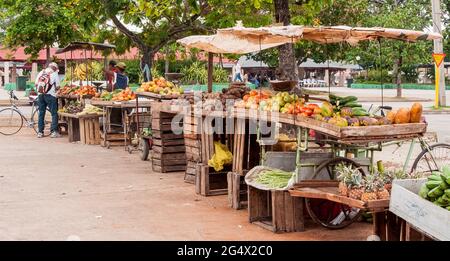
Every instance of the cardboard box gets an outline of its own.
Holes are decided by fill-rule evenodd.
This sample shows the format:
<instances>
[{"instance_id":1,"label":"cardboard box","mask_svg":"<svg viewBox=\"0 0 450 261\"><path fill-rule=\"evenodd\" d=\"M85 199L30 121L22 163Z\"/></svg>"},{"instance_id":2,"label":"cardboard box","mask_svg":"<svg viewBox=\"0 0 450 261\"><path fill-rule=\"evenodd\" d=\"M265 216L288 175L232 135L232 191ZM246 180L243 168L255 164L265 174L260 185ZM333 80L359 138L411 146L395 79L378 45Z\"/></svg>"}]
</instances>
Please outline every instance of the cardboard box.
<instances>
[{"instance_id":1,"label":"cardboard box","mask_svg":"<svg viewBox=\"0 0 450 261\"><path fill-rule=\"evenodd\" d=\"M390 211L426 234L430 237L439 240L450 241L450 211L436 205L429 201L422 198L418 195L420 188L428 179L408 179L406 180L395 180L393 184L389 209Z\"/></svg>"}]
</instances>

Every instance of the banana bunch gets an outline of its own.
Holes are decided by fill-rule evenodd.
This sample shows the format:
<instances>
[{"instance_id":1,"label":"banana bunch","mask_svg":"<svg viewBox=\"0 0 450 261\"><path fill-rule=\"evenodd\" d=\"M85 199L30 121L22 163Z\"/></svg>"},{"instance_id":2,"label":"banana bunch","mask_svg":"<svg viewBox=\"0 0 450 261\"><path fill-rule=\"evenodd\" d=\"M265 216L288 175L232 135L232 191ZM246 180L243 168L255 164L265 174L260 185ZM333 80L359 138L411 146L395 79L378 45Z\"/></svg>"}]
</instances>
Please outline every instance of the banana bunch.
<instances>
[{"instance_id":1,"label":"banana bunch","mask_svg":"<svg viewBox=\"0 0 450 261\"><path fill-rule=\"evenodd\" d=\"M90 64L83 64L85 63L77 65L74 71L75 77L80 80L86 80L87 78L88 71L92 71L92 65Z\"/></svg>"}]
</instances>

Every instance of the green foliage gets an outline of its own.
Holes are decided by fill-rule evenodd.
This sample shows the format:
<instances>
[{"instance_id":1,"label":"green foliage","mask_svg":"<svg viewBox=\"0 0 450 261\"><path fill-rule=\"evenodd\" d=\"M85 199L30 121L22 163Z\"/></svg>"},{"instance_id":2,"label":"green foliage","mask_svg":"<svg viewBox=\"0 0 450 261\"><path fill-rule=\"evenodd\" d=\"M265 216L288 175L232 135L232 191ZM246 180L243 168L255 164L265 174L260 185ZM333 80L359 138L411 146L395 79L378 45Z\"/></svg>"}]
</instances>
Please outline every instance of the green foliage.
<instances>
[{"instance_id":1,"label":"green foliage","mask_svg":"<svg viewBox=\"0 0 450 261\"><path fill-rule=\"evenodd\" d=\"M56 43L64 45L75 39L83 39L83 32L77 24L77 20L72 12L57 0L35 0L31 1L25 0L4 0L0 2L0 7L3 11L0 15L0 20L2 20L0 31L4 30L4 44L10 47L14 47L25 46L25 52L34 56L38 54L40 50L51 46Z\"/></svg>"},{"instance_id":2,"label":"green foliage","mask_svg":"<svg viewBox=\"0 0 450 261\"><path fill-rule=\"evenodd\" d=\"M380 72L380 70L373 69L369 69L366 75L358 76L360 77L355 78L355 83L373 83L373 84L382 82L381 81L382 79L383 83L391 83L393 78L392 79L392 75L389 74L387 70L384 70Z\"/></svg>"},{"instance_id":3,"label":"green foliage","mask_svg":"<svg viewBox=\"0 0 450 261\"><path fill-rule=\"evenodd\" d=\"M195 61L190 65L183 67L180 72L183 74L182 83L185 84L207 84L207 76L208 76L206 64L203 62ZM215 66L213 70L213 82L220 83L228 82L229 72L226 70L219 67Z\"/></svg>"},{"instance_id":4,"label":"green foliage","mask_svg":"<svg viewBox=\"0 0 450 261\"><path fill-rule=\"evenodd\" d=\"M187 66L181 69L181 73L183 74L182 83L188 84L192 84L196 83L201 84L205 84L207 81L207 69L205 68L205 64L201 62L195 62L188 66Z\"/></svg>"},{"instance_id":5,"label":"green foliage","mask_svg":"<svg viewBox=\"0 0 450 261\"><path fill-rule=\"evenodd\" d=\"M123 61L126 65L126 73L129 78L129 82L132 83L142 83L141 74L142 76L140 65L140 61L138 60L129 60L127 61Z\"/></svg>"}]
</instances>

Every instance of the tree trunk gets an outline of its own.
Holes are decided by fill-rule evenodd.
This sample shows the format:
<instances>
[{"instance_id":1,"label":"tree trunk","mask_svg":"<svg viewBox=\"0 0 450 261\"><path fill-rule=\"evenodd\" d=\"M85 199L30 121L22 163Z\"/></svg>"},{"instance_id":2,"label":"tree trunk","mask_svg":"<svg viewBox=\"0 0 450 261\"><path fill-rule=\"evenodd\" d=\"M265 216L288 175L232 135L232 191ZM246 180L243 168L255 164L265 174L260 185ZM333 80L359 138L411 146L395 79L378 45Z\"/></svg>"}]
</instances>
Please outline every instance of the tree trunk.
<instances>
[{"instance_id":1,"label":"tree trunk","mask_svg":"<svg viewBox=\"0 0 450 261\"><path fill-rule=\"evenodd\" d=\"M142 51L141 64L141 69L143 73L143 81L146 82L151 81L153 78L151 70L152 69L154 53L152 52L148 49L144 49L140 51Z\"/></svg>"},{"instance_id":2,"label":"tree trunk","mask_svg":"<svg viewBox=\"0 0 450 261\"><path fill-rule=\"evenodd\" d=\"M401 87L402 80L401 70L402 62L403 59L401 54L397 59L394 65L394 84L398 85L397 86L397 97L402 97L402 85Z\"/></svg>"},{"instance_id":3,"label":"tree trunk","mask_svg":"<svg viewBox=\"0 0 450 261\"><path fill-rule=\"evenodd\" d=\"M279 53L279 59L278 76L279 80L293 80L298 81L298 69L297 69L295 56L293 44L286 44L278 47ZM277 23L281 23L286 26L290 24L290 20L289 1L287 0L274 0L275 12L275 19Z\"/></svg>"},{"instance_id":4,"label":"tree trunk","mask_svg":"<svg viewBox=\"0 0 450 261\"><path fill-rule=\"evenodd\" d=\"M51 57L50 48L51 47L47 46L46 51L46 67L50 64L51 60Z\"/></svg>"},{"instance_id":5,"label":"tree trunk","mask_svg":"<svg viewBox=\"0 0 450 261\"><path fill-rule=\"evenodd\" d=\"M169 50L170 49L166 48L165 57L165 72L166 74L169 73L169 66L170 64L169 61L170 63L169 58Z\"/></svg>"}]
</instances>

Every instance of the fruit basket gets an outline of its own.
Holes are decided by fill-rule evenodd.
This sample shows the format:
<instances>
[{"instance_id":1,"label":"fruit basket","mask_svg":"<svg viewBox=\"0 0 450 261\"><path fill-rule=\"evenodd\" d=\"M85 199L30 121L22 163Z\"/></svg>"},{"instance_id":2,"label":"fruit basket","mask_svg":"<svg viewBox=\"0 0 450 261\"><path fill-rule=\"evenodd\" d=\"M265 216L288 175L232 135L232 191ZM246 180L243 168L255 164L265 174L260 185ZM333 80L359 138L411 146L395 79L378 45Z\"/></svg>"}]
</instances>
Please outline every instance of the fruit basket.
<instances>
[{"instance_id":1,"label":"fruit basket","mask_svg":"<svg viewBox=\"0 0 450 261\"><path fill-rule=\"evenodd\" d=\"M298 85L297 81L270 81L270 85L273 90L281 92L290 91L295 87Z\"/></svg>"}]
</instances>

